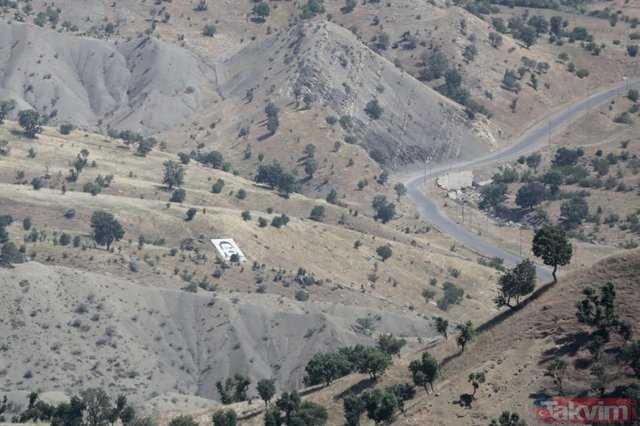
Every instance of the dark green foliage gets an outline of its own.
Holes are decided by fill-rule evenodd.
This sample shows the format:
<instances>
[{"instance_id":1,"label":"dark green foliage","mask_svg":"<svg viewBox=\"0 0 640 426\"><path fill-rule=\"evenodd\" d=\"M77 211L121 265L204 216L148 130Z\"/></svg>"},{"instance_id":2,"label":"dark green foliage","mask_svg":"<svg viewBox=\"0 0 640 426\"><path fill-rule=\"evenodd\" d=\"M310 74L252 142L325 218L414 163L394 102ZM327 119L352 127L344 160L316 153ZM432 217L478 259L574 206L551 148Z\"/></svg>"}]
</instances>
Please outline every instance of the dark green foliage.
<instances>
[{"instance_id":1,"label":"dark green foliage","mask_svg":"<svg viewBox=\"0 0 640 426\"><path fill-rule=\"evenodd\" d=\"M241 213L242 220L243 219L245 221L250 221L252 217L250 211L246 210Z\"/></svg>"},{"instance_id":2,"label":"dark green foliage","mask_svg":"<svg viewBox=\"0 0 640 426\"><path fill-rule=\"evenodd\" d=\"M379 246L376 250L376 252L383 262L385 261L392 256L393 253L391 247L388 245L382 245L384 246Z\"/></svg>"},{"instance_id":3,"label":"dark green foliage","mask_svg":"<svg viewBox=\"0 0 640 426\"><path fill-rule=\"evenodd\" d=\"M320 222L324 221L325 217L325 210L324 206L314 206L311 211L310 214L309 218L312 220Z\"/></svg>"},{"instance_id":4,"label":"dark green foliage","mask_svg":"<svg viewBox=\"0 0 640 426\"><path fill-rule=\"evenodd\" d=\"M347 358L343 352L335 352L331 353L321 353L315 354L307 364L305 370L306 374L304 378L304 383L308 386L316 385L321 383L327 386L337 379L351 373L354 369L353 363Z\"/></svg>"},{"instance_id":5,"label":"dark green foliage","mask_svg":"<svg viewBox=\"0 0 640 426\"><path fill-rule=\"evenodd\" d=\"M555 157L553 161L553 165L558 166L571 166L576 164L578 159L584 154L583 150L579 148L575 149L576 150L562 147L556 151Z\"/></svg>"},{"instance_id":6,"label":"dark green foliage","mask_svg":"<svg viewBox=\"0 0 640 426\"><path fill-rule=\"evenodd\" d=\"M395 355L399 356L401 350L406 344L406 340L401 338L397 338L390 334L381 334L378 339L377 344L378 349L390 355Z\"/></svg>"},{"instance_id":7,"label":"dark green foliage","mask_svg":"<svg viewBox=\"0 0 640 426\"><path fill-rule=\"evenodd\" d=\"M331 204L335 204L337 203L338 195L336 190L335 189L331 189L326 198L326 201Z\"/></svg>"},{"instance_id":8,"label":"dark green foliage","mask_svg":"<svg viewBox=\"0 0 640 426\"><path fill-rule=\"evenodd\" d=\"M358 426L359 424L361 415L366 411L366 403L362 397L361 399L358 395L350 394L345 396L343 400L343 404L345 421L345 426Z\"/></svg>"},{"instance_id":9,"label":"dark green foliage","mask_svg":"<svg viewBox=\"0 0 640 426\"><path fill-rule=\"evenodd\" d=\"M588 216L589 212L588 204L585 198L576 196L563 202L561 206L561 215L563 219L563 223L569 228L574 228L581 224Z\"/></svg>"},{"instance_id":10,"label":"dark green foliage","mask_svg":"<svg viewBox=\"0 0 640 426\"><path fill-rule=\"evenodd\" d=\"M247 400L247 391L251 382L248 378L237 373L234 377L227 378L224 384L220 381L216 382L216 388L220 396L220 400L224 405Z\"/></svg>"},{"instance_id":11,"label":"dark green foliage","mask_svg":"<svg viewBox=\"0 0 640 426\"><path fill-rule=\"evenodd\" d=\"M398 406L401 412L405 413L405 402L414 398L416 392L415 387L407 383L400 384L396 384L385 388L385 392L391 393L395 396Z\"/></svg>"},{"instance_id":12,"label":"dark green foliage","mask_svg":"<svg viewBox=\"0 0 640 426\"><path fill-rule=\"evenodd\" d=\"M223 155L217 151L213 150L206 153L199 152L193 153L195 160L202 164L207 165L215 169L222 169L225 163ZM181 157L181 161L184 162Z\"/></svg>"},{"instance_id":13,"label":"dark green foliage","mask_svg":"<svg viewBox=\"0 0 640 426\"><path fill-rule=\"evenodd\" d=\"M169 189L171 189L175 186L181 186L184 182L184 176L185 172L183 166L172 160L168 160L163 163L164 170L163 175L163 183L168 186Z\"/></svg>"},{"instance_id":14,"label":"dark green foliage","mask_svg":"<svg viewBox=\"0 0 640 426\"><path fill-rule=\"evenodd\" d=\"M501 415L498 419L491 420L490 426L526 426L526 422L519 417L516 413L512 413L505 411Z\"/></svg>"},{"instance_id":15,"label":"dark green foliage","mask_svg":"<svg viewBox=\"0 0 640 426\"><path fill-rule=\"evenodd\" d=\"M513 268L509 270L498 279L498 287L500 294L496 297L495 301L498 307L507 306L511 308L515 307L511 303L512 299L515 299L515 306L519 303L521 297L525 296L532 293L535 287L536 279L536 269L534 264L529 259L525 259Z\"/></svg>"},{"instance_id":16,"label":"dark green foliage","mask_svg":"<svg viewBox=\"0 0 640 426\"><path fill-rule=\"evenodd\" d=\"M280 164L275 160L271 165L260 165L258 168L255 179L256 183L262 183L266 184L271 188L277 188L282 193L286 195L296 190L296 185L295 178L292 174L285 172Z\"/></svg>"},{"instance_id":17,"label":"dark green foliage","mask_svg":"<svg viewBox=\"0 0 640 426\"><path fill-rule=\"evenodd\" d=\"M212 185L211 192L216 194L221 193L223 188L224 188L225 183L223 179L219 178L218 178L216 182Z\"/></svg>"},{"instance_id":18,"label":"dark green foliage","mask_svg":"<svg viewBox=\"0 0 640 426\"><path fill-rule=\"evenodd\" d=\"M124 235L124 231L122 227L112 214L105 211L95 211L91 218L92 235L97 244L102 245L106 245L108 251L114 241L119 241Z\"/></svg>"},{"instance_id":19,"label":"dark green foliage","mask_svg":"<svg viewBox=\"0 0 640 426\"><path fill-rule=\"evenodd\" d=\"M302 19L309 19L314 17L319 14L325 13L324 0L307 0L307 3L303 6L302 13Z\"/></svg>"},{"instance_id":20,"label":"dark green foliage","mask_svg":"<svg viewBox=\"0 0 640 426\"><path fill-rule=\"evenodd\" d=\"M283 214L279 216L275 216L272 220L271 225L277 228L280 228L287 225L290 219L289 218L286 214Z\"/></svg>"},{"instance_id":21,"label":"dark green foliage","mask_svg":"<svg viewBox=\"0 0 640 426\"><path fill-rule=\"evenodd\" d=\"M444 295L437 302L437 306L444 311L449 309L450 305L458 304L462 301L464 294L464 290L452 283L447 281L443 285Z\"/></svg>"},{"instance_id":22,"label":"dark green foliage","mask_svg":"<svg viewBox=\"0 0 640 426\"><path fill-rule=\"evenodd\" d=\"M375 212L374 220L380 220L382 223L386 223L393 219L396 213L395 204L388 202L384 195L376 195L372 202L372 206Z\"/></svg>"},{"instance_id":23,"label":"dark green foliage","mask_svg":"<svg viewBox=\"0 0 640 426\"><path fill-rule=\"evenodd\" d=\"M516 204L521 207L527 209L534 207L544 201L546 197L546 189L544 185L538 182L531 182L522 186L518 191L516 197Z\"/></svg>"},{"instance_id":24,"label":"dark green foliage","mask_svg":"<svg viewBox=\"0 0 640 426\"><path fill-rule=\"evenodd\" d=\"M423 58L425 66L420 75L421 79L429 81L441 78L449 67L448 59L444 52L436 48L430 56L424 56Z\"/></svg>"},{"instance_id":25,"label":"dark green foliage","mask_svg":"<svg viewBox=\"0 0 640 426\"><path fill-rule=\"evenodd\" d=\"M275 405L266 412L264 422L265 426L322 426L326 424L328 416L326 409L320 405L307 401L302 401L297 392L294 391L290 393L284 392L276 402Z\"/></svg>"},{"instance_id":26,"label":"dark green foliage","mask_svg":"<svg viewBox=\"0 0 640 426\"><path fill-rule=\"evenodd\" d=\"M479 205L480 208L484 210L495 210L499 208L506 199L507 185L504 183L492 183L481 188L481 199Z\"/></svg>"},{"instance_id":27,"label":"dark green foliage","mask_svg":"<svg viewBox=\"0 0 640 426\"><path fill-rule=\"evenodd\" d=\"M375 98L370 101L367 104L365 108L365 112L372 120L376 120L380 118L381 117L383 112L383 108L380 105L377 99L376 100Z\"/></svg>"},{"instance_id":28,"label":"dark green foliage","mask_svg":"<svg viewBox=\"0 0 640 426\"><path fill-rule=\"evenodd\" d=\"M212 37L217 33L217 29L215 25L211 24L207 24L203 27L202 34L207 37Z\"/></svg>"},{"instance_id":29,"label":"dark green foliage","mask_svg":"<svg viewBox=\"0 0 640 426\"><path fill-rule=\"evenodd\" d=\"M377 424L390 423L394 417L399 405L397 400L394 394L390 392L374 389L376 390L364 392L361 397L364 400L367 414L367 416Z\"/></svg>"},{"instance_id":30,"label":"dark green foliage","mask_svg":"<svg viewBox=\"0 0 640 426\"><path fill-rule=\"evenodd\" d=\"M435 358L429 352L423 352L421 359L412 361L409 365L409 369L412 375L413 382L417 386L423 387L428 394L429 388L433 389L433 383L437 378L439 374L439 365Z\"/></svg>"},{"instance_id":31,"label":"dark green foliage","mask_svg":"<svg viewBox=\"0 0 640 426\"><path fill-rule=\"evenodd\" d=\"M199 426L197 422L194 420L192 416L186 415L182 415L175 418L174 418L169 422L168 426Z\"/></svg>"},{"instance_id":32,"label":"dark green foliage","mask_svg":"<svg viewBox=\"0 0 640 426\"><path fill-rule=\"evenodd\" d=\"M72 124L64 123L66 124L62 124L59 126L59 130L60 134L65 135L69 135L75 128Z\"/></svg>"},{"instance_id":33,"label":"dark green foliage","mask_svg":"<svg viewBox=\"0 0 640 426\"><path fill-rule=\"evenodd\" d=\"M271 379L260 379L257 384L257 390L260 397L265 403L268 406L270 400L272 399L276 392L275 381Z\"/></svg>"},{"instance_id":34,"label":"dark green foliage","mask_svg":"<svg viewBox=\"0 0 640 426\"><path fill-rule=\"evenodd\" d=\"M279 126L279 109L276 105L269 101L265 108L265 112L267 115L267 128L271 134L275 134Z\"/></svg>"},{"instance_id":35,"label":"dark green foliage","mask_svg":"<svg viewBox=\"0 0 640 426\"><path fill-rule=\"evenodd\" d=\"M400 197L404 196L407 192L406 186L404 184L400 183L399 183L394 186L394 191L395 191L397 195L398 201L400 200Z\"/></svg>"},{"instance_id":36,"label":"dark green foliage","mask_svg":"<svg viewBox=\"0 0 640 426\"><path fill-rule=\"evenodd\" d=\"M13 242L7 240L0 249L0 264L8 265L20 263L23 263L25 260L24 256ZM1 228L0 233L4 230Z\"/></svg>"},{"instance_id":37,"label":"dark green foliage","mask_svg":"<svg viewBox=\"0 0 640 426\"><path fill-rule=\"evenodd\" d=\"M456 341L458 345L463 353L466 346L473 338L475 334L475 330L471 321L467 321L464 325L457 325L457 329L460 333L457 338Z\"/></svg>"},{"instance_id":38,"label":"dark green foliage","mask_svg":"<svg viewBox=\"0 0 640 426\"><path fill-rule=\"evenodd\" d=\"M2 125L9 114L14 110L16 105L15 101L11 100L7 100L9 101L0 101L0 125Z\"/></svg>"},{"instance_id":39,"label":"dark green foliage","mask_svg":"<svg viewBox=\"0 0 640 426\"><path fill-rule=\"evenodd\" d=\"M445 338L445 340L448 339L448 332L449 324L448 320L445 319L441 317L436 317L434 320L437 332Z\"/></svg>"},{"instance_id":40,"label":"dark green foliage","mask_svg":"<svg viewBox=\"0 0 640 426\"><path fill-rule=\"evenodd\" d=\"M557 281L556 273L557 267L566 265L570 262L573 252L573 248L565 232L559 227L551 225L545 225L536 231L532 244L532 250L535 256L542 258L545 264L553 267L553 274L554 282Z\"/></svg>"},{"instance_id":41,"label":"dark green foliage","mask_svg":"<svg viewBox=\"0 0 640 426\"><path fill-rule=\"evenodd\" d=\"M42 120L41 116L37 111L33 110L24 110L19 112L18 116L19 124L24 130L25 135L30 138L35 138L42 130L41 126Z\"/></svg>"},{"instance_id":42,"label":"dark green foliage","mask_svg":"<svg viewBox=\"0 0 640 426\"><path fill-rule=\"evenodd\" d=\"M192 221L195 216L197 212L197 209L192 207L188 209L186 213L186 217L185 220L188 221Z\"/></svg>"},{"instance_id":43,"label":"dark green foliage","mask_svg":"<svg viewBox=\"0 0 640 426\"><path fill-rule=\"evenodd\" d=\"M186 191L184 189L178 188L172 193L170 200L170 202L182 203L185 199L186 195Z\"/></svg>"},{"instance_id":44,"label":"dark green foliage","mask_svg":"<svg viewBox=\"0 0 640 426\"><path fill-rule=\"evenodd\" d=\"M619 357L622 362L626 364L631 368L635 375L636 379L640 379L640 339L622 348L621 352Z\"/></svg>"},{"instance_id":45,"label":"dark green foliage","mask_svg":"<svg viewBox=\"0 0 640 426\"><path fill-rule=\"evenodd\" d=\"M237 422L237 416L234 410L221 410L215 412L212 416L213 426L236 426Z\"/></svg>"}]
</instances>

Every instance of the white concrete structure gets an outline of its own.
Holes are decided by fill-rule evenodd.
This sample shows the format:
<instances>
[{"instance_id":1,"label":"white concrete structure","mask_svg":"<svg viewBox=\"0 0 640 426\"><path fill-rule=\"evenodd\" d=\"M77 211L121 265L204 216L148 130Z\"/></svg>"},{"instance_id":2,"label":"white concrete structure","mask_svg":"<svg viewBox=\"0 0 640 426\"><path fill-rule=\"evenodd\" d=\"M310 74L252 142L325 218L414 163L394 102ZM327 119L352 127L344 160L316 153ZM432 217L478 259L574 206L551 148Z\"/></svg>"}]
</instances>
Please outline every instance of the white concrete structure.
<instances>
[{"instance_id":1,"label":"white concrete structure","mask_svg":"<svg viewBox=\"0 0 640 426\"><path fill-rule=\"evenodd\" d=\"M445 174L437 178L437 185L441 188L448 191L455 191L470 187L472 186L473 182L473 172L468 170L467 171L463 171Z\"/></svg>"},{"instance_id":2,"label":"white concrete structure","mask_svg":"<svg viewBox=\"0 0 640 426\"><path fill-rule=\"evenodd\" d=\"M230 238L224 239L210 239L215 248L218 254L222 259L226 261L230 261L231 257L235 254L237 254L240 262L244 262L247 260L243 253L238 246L234 240Z\"/></svg>"}]
</instances>

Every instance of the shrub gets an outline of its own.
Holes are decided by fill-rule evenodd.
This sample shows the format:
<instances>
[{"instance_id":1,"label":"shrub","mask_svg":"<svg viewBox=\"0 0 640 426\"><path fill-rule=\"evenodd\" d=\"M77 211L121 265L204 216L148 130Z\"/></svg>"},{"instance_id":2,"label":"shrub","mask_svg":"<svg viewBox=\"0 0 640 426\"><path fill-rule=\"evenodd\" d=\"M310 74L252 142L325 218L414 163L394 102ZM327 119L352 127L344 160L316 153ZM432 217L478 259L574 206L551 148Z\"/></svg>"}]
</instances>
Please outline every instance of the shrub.
<instances>
[{"instance_id":1,"label":"shrub","mask_svg":"<svg viewBox=\"0 0 640 426\"><path fill-rule=\"evenodd\" d=\"M68 135L73 131L75 127L71 124L61 124L59 128L59 132L63 135Z\"/></svg>"},{"instance_id":2,"label":"shrub","mask_svg":"<svg viewBox=\"0 0 640 426\"><path fill-rule=\"evenodd\" d=\"M186 195L186 191L184 189L178 188L172 193L170 200L171 202L182 203L185 199Z\"/></svg>"},{"instance_id":3,"label":"shrub","mask_svg":"<svg viewBox=\"0 0 640 426\"><path fill-rule=\"evenodd\" d=\"M252 218L250 211L246 210L241 213L241 216L244 221L250 221Z\"/></svg>"},{"instance_id":4,"label":"shrub","mask_svg":"<svg viewBox=\"0 0 640 426\"><path fill-rule=\"evenodd\" d=\"M314 206L310 213L309 219L316 221L321 222L325 219L325 210L324 206Z\"/></svg>"},{"instance_id":5,"label":"shrub","mask_svg":"<svg viewBox=\"0 0 640 426\"><path fill-rule=\"evenodd\" d=\"M247 195L247 193L244 189L240 189L237 193L236 196L239 200L243 200L246 199Z\"/></svg>"},{"instance_id":6,"label":"shrub","mask_svg":"<svg viewBox=\"0 0 640 426\"><path fill-rule=\"evenodd\" d=\"M443 285L444 294L442 298L437 301L437 306L444 311L448 310L449 306L453 304L458 304L462 301L464 294L464 290L458 287L454 284L447 281Z\"/></svg>"},{"instance_id":7,"label":"shrub","mask_svg":"<svg viewBox=\"0 0 640 426\"><path fill-rule=\"evenodd\" d=\"M194 207L190 208L189 208L186 213L186 221L192 221L195 216L197 212L196 208L192 208Z\"/></svg>"},{"instance_id":8,"label":"shrub","mask_svg":"<svg viewBox=\"0 0 640 426\"><path fill-rule=\"evenodd\" d=\"M208 37L212 37L216 34L217 30L216 26L212 24L208 24L204 26L202 33L203 35Z\"/></svg>"},{"instance_id":9,"label":"shrub","mask_svg":"<svg viewBox=\"0 0 640 426\"><path fill-rule=\"evenodd\" d=\"M580 70L576 71L576 76L582 79L583 78L587 77L590 74L588 70L584 69L578 69Z\"/></svg>"},{"instance_id":10,"label":"shrub","mask_svg":"<svg viewBox=\"0 0 640 426\"><path fill-rule=\"evenodd\" d=\"M212 185L211 192L217 194L221 192L224 187L225 183L224 180L219 178L216 182Z\"/></svg>"}]
</instances>

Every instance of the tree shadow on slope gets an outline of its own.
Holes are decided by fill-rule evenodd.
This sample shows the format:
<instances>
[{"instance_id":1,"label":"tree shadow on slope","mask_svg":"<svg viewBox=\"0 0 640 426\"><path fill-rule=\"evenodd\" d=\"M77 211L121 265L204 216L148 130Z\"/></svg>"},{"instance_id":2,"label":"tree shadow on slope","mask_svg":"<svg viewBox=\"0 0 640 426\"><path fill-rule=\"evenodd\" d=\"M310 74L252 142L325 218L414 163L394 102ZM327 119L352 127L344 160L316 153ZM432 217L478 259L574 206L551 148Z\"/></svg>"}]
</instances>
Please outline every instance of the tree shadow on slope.
<instances>
[{"instance_id":1,"label":"tree shadow on slope","mask_svg":"<svg viewBox=\"0 0 640 426\"><path fill-rule=\"evenodd\" d=\"M361 380L358 382L352 385L343 391L333 397L334 400L338 400L343 398L348 395L353 394L359 394L365 390L374 386L376 382L375 380L369 377Z\"/></svg>"}]
</instances>

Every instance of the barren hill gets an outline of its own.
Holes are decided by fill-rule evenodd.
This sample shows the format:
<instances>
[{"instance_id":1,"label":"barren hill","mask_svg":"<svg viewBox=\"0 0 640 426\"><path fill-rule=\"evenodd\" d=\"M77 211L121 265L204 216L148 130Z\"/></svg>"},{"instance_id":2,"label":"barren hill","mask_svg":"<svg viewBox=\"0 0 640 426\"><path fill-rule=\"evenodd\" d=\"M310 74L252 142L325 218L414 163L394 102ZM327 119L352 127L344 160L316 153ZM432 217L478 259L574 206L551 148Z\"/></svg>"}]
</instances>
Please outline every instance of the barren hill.
<instances>
[{"instance_id":1,"label":"barren hill","mask_svg":"<svg viewBox=\"0 0 640 426\"><path fill-rule=\"evenodd\" d=\"M121 391L139 402L167 393L192 395L215 400L219 398L214 384L236 373L245 374L255 382L262 378L275 378L282 389L300 388L305 363L317 352L355 343L371 343L373 338L356 332L356 319L362 317L378 318L375 325L379 330L409 337L434 338L428 321L412 316L388 313L340 304L302 303L276 296L236 294L220 295L150 288L107 274L98 275L66 268L29 263L10 270L0 269L1 308L4 313L0 326L3 352L2 391L38 389L73 393L75 389L94 386L108 387L112 392Z\"/></svg>"},{"instance_id":2,"label":"barren hill","mask_svg":"<svg viewBox=\"0 0 640 426\"><path fill-rule=\"evenodd\" d=\"M4 23L0 24L0 98L17 100L17 110L35 108L51 119L51 123L68 123L87 128L105 128L112 127L150 134L169 129L186 120L197 110L211 104L218 96L215 90L216 75L214 69L185 49L146 37L129 41L113 42L50 32L29 24Z\"/></svg>"}]
</instances>

